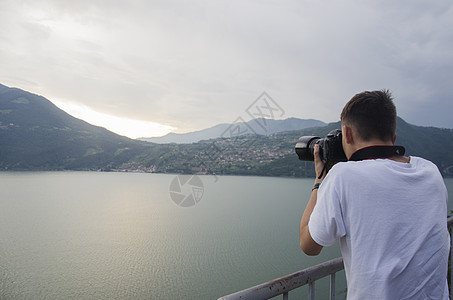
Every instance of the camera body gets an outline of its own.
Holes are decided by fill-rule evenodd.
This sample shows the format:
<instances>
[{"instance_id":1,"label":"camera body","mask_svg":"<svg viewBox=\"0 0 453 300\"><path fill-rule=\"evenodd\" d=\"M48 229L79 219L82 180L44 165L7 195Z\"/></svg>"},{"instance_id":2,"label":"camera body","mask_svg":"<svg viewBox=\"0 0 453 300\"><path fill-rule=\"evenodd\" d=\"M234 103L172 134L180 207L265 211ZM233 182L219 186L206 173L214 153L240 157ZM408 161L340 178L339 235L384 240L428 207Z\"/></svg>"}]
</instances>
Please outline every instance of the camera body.
<instances>
[{"instance_id":1,"label":"camera body","mask_svg":"<svg viewBox=\"0 0 453 300\"><path fill-rule=\"evenodd\" d=\"M326 162L334 162L347 161L347 159L343 149L342 142L342 133L340 129L335 129L328 133L328 134L325 138L321 138L316 136L304 136L300 137L295 147L295 150L300 160L307 161L314 161L314 148L315 144L319 144L319 153L321 158Z\"/></svg>"}]
</instances>

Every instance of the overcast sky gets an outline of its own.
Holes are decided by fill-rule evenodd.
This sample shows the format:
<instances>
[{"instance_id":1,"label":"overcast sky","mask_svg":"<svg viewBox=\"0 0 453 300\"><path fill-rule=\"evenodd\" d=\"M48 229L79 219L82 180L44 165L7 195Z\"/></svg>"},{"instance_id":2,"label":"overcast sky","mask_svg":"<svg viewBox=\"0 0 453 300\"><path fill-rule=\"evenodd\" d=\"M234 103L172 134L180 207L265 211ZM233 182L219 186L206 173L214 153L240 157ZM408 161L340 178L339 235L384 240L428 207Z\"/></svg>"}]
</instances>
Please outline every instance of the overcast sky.
<instances>
[{"instance_id":1,"label":"overcast sky","mask_svg":"<svg viewBox=\"0 0 453 300\"><path fill-rule=\"evenodd\" d=\"M250 119L247 109L265 91L281 109L276 118L312 118L328 122L338 121L341 108L355 94L362 91L386 88L392 90L399 115L412 124L453 128L453 2L449 0L430 1L408 0L333 1L299 0L227 0L223 1L213 0L76 0L0 0L0 83L40 94L64 108L101 113L116 118L153 122L162 130L151 132L146 136L160 135L172 129L178 133L201 129L221 123L232 123L239 117L245 120Z\"/></svg>"}]
</instances>

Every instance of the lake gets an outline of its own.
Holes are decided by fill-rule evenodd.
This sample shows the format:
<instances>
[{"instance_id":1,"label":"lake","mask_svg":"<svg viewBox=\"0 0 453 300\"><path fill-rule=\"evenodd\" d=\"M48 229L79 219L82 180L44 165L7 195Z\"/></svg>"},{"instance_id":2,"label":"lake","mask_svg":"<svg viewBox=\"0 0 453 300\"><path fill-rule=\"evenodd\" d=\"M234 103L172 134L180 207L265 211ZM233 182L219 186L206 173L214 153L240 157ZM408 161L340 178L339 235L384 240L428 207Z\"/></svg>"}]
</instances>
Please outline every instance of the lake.
<instances>
[{"instance_id":1,"label":"lake","mask_svg":"<svg viewBox=\"0 0 453 300\"><path fill-rule=\"evenodd\" d=\"M270 178L266 177L219 177L209 176L187 177L162 174L74 172L0 172L0 299L213 299L294 272L340 255L338 245L324 249L319 257L308 257L299 249L299 221L309 197L313 179ZM344 273L337 276L337 291L339 298L344 297ZM317 284L317 294L325 293L326 282ZM452 200L453 179L445 179ZM290 295L305 293L306 289Z\"/></svg>"}]
</instances>

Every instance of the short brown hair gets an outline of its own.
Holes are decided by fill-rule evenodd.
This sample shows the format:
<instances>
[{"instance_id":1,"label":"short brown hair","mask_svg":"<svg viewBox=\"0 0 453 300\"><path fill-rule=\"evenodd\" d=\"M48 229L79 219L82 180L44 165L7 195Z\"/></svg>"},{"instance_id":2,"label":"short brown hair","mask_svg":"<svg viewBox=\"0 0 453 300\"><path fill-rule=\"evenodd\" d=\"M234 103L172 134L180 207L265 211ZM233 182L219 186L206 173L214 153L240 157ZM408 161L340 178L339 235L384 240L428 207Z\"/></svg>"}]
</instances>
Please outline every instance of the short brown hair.
<instances>
[{"instance_id":1,"label":"short brown hair","mask_svg":"<svg viewBox=\"0 0 453 300\"><path fill-rule=\"evenodd\" d=\"M387 90L381 90L377 91L366 91L355 95L345 106L341 114L341 121L347 124L354 126L360 138L365 141L369 141L374 138L377 138L383 141L392 141L396 131L396 121L397 117L396 108L393 102L391 93Z\"/></svg>"}]
</instances>

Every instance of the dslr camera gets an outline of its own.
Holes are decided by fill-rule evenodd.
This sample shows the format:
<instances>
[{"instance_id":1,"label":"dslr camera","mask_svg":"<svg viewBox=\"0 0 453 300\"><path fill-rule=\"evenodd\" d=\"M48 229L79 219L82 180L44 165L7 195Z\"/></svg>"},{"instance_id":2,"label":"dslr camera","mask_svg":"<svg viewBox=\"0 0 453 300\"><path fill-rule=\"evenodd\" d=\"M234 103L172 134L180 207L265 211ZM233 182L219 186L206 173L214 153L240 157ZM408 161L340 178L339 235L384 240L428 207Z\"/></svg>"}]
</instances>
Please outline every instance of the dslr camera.
<instances>
[{"instance_id":1,"label":"dslr camera","mask_svg":"<svg viewBox=\"0 0 453 300\"><path fill-rule=\"evenodd\" d=\"M314 146L319 143L319 153L321 158L326 162L335 163L333 162L347 161L347 159L343 149L342 142L342 133L340 129L335 129L328 133L328 134L325 138L321 138L316 136L303 136L299 138L297 143L295 147L295 150L300 160L307 161L314 161Z\"/></svg>"}]
</instances>

